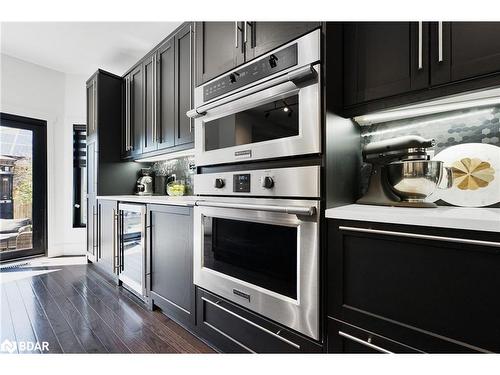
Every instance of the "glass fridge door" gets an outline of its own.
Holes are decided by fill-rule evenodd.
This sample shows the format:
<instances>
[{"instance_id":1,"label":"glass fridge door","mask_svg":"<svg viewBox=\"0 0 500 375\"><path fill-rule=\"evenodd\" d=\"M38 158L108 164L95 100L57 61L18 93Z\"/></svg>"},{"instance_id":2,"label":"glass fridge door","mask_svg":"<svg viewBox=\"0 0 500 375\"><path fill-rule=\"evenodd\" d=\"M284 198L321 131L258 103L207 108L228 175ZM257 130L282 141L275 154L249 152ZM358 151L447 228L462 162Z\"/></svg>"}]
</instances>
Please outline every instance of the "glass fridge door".
<instances>
[{"instance_id":1,"label":"glass fridge door","mask_svg":"<svg viewBox=\"0 0 500 375\"><path fill-rule=\"evenodd\" d=\"M120 205L121 227L121 239L120 243L121 249L121 256L120 279L123 283L141 296L144 294L145 266L145 207L141 205Z\"/></svg>"}]
</instances>

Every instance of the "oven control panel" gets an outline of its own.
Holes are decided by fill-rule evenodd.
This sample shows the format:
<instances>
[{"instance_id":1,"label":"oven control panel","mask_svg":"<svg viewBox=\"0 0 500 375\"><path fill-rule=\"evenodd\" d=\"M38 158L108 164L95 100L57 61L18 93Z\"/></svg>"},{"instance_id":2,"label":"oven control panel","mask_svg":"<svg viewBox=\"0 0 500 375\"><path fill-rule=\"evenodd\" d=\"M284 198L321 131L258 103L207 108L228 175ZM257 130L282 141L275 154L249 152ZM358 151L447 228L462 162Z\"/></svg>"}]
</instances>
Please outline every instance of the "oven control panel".
<instances>
[{"instance_id":1,"label":"oven control panel","mask_svg":"<svg viewBox=\"0 0 500 375\"><path fill-rule=\"evenodd\" d=\"M194 193L198 195L250 196L287 197L307 197L316 198L320 196L319 178L320 172L320 166L304 166L306 167L283 168L241 171L243 172L227 172L200 174L194 175Z\"/></svg>"},{"instance_id":2,"label":"oven control panel","mask_svg":"<svg viewBox=\"0 0 500 375\"><path fill-rule=\"evenodd\" d=\"M268 56L265 56L252 63L230 73L208 84L203 87L203 101L205 102L244 86L257 81L281 71L297 65L297 44L293 44Z\"/></svg>"},{"instance_id":3,"label":"oven control panel","mask_svg":"<svg viewBox=\"0 0 500 375\"><path fill-rule=\"evenodd\" d=\"M233 192L236 193L250 193L251 189L250 188L251 174L234 174L233 177Z\"/></svg>"}]
</instances>

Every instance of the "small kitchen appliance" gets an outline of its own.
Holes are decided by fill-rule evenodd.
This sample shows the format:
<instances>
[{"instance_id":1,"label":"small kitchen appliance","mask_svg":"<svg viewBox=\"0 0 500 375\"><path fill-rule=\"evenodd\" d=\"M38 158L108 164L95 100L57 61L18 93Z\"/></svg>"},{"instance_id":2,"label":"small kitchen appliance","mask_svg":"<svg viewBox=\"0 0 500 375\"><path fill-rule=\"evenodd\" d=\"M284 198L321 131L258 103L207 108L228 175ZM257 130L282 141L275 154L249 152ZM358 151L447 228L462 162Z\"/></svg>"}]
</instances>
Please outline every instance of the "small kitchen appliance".
<instances>
[{"instance_id":1,"label":"small kitchen appliance","mask_svg":"<svg viewBox=\"0 0 500 375\"><path fill-rule=\"evenodd\" d=\"M444 189L452 187L452 175L450 169L444 167L441 161L430 160L427 149L435 145L435 139L427 139L417 136L404 136L387 140L370 143L363 148L363 161L372 164L372 170L368 189L365 195L356 202L360 204L411 207L437 207L435 203L424 201L438 188Z\"/></svg>"},{"instance_id":2,"label":"small kitchen appliance","mask_svg":"<svg viewBox=\"0 0 500 375\"><path fill-rule=\"evenodd\" d=\"M150 168L142 168L141 171L141 177L137 180L136 187L136 195L152 195L153 193L153 179L151 175L151 171Z\"/></svg>"}]
</instances>

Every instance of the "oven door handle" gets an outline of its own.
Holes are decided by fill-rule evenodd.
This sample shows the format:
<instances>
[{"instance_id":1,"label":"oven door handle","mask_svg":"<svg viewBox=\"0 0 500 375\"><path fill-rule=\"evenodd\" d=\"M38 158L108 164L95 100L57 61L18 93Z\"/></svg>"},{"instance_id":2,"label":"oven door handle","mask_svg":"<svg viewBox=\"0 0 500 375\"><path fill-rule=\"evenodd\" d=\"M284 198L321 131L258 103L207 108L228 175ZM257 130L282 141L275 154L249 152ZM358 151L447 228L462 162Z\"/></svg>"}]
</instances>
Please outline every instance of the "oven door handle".
<instances>
[{"instance_id":1,"label":"oven door handle","mask_svg":"<svg viewBox=\"0 0 500 375\"><path fill-rule=\"evenodd\" d=\"M213 102L185 112L187 116L191 118L198 118L206 115L208 111L246 96L248 96L266 89L283 83L290 82L296 85L301 82L304 82L316 77L317 73L313 65L307 65L307 66L296 69L285 74L258 85L249 88L238 92L234 94Z\"/></svg>"},{"instance_id":2,"label":"oven door handle","mask_svg":"<svg viewBox=\"0 0 500 375\"><path fill-rule=\"evenodd\" d=\"M271 212L291 214L295 215L312 216L316 214L316 207L312 206L308 207L286 206L260 205L252 204L236 203L218 202L196 201L196 206L223 208L241 209L250 210Z\"/></svg>"}]
</instances>

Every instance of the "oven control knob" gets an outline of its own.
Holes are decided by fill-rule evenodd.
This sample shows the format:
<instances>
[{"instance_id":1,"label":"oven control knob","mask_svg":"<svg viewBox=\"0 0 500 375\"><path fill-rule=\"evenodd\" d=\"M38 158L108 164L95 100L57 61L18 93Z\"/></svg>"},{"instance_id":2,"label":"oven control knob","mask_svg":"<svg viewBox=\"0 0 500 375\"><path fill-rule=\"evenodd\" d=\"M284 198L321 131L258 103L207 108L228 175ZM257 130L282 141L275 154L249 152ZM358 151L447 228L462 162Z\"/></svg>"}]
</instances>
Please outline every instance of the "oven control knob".
<instances>
[{"instance_id":1,"label":"oven control knob","mask_svg":"<svg viewBox=\"0 0 500 375\"><path fill-rule=\"evenodd\" d=\"M274 185L274 181L272 177L266 176L261 179L261 186L264 188L269 189L273 187Z\"/></svg>"},{"instance_id":2,"label":"oven control knob","mask_svg":"<svg viewBox=\"0 0 500 375\"><path fill-rule=\"evenodd\" d=\"M216 178L215 181L215 185L214 183L215 188L220 189L224 187L225 186L225 182L224 179L220 178Z\"/></svg>"}]
</instances>

